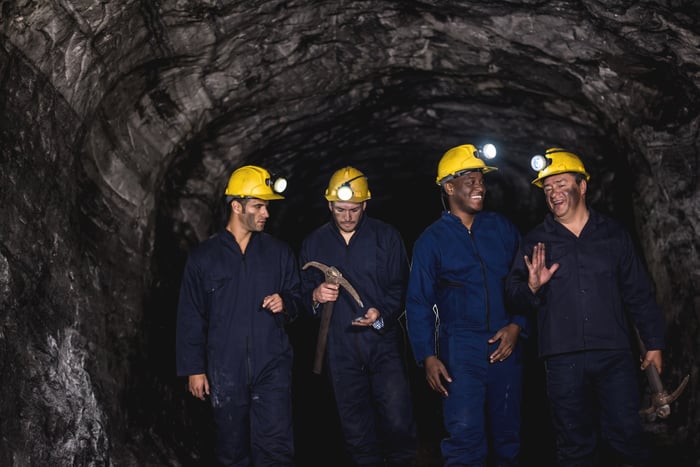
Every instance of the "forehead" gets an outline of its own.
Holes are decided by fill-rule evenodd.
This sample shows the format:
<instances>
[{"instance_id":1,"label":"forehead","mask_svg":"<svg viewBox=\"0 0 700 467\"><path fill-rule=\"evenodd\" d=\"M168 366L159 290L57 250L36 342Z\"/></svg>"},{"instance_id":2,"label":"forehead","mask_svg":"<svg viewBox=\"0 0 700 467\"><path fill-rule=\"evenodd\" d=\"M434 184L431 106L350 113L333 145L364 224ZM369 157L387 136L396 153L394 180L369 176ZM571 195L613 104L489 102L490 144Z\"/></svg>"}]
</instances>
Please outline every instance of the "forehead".
<instances>
[{"instance_id":1,"label":"forehead","mask_svg":"<svg viewBox=\"0 0 700 467\"><path fill-rule=\"evenodd\" d=\"M332 203L334 209L345 210L352 210L357 208L361 206L363 204L361 203L354 202L340 201L335 201Z\"/></svg>"},{"instance_id":2,"label":"forehead","mask_svg":"<svg viewBox=\"0 0 700 467\"><path fill-rule=\"evenodd\" d=\"M247 202L243 203L245 205L249 205L254 207L258 207L264 205L268 205L270 201L260 199L258 198L249 198L248 197Z\"/></svg>"},{"instance_id":3,"label":"forehead","mask_svg":"<svg viewBox=\"0 0 700 467\"><path fill-rule=\"evenodd\" d=\"M476 171L472 171L462 175L453 179L456 182L461 182L473 180L479 180L483 179L483 174L481 171L477 170Z\"/></svg>"},{"instance_id":4,"label":"forehead","mask_svg":"<svg viewBox=\"0 0 700 467\"><path fill-rule=\"evenodd\" d=\"M546 177L543 181L543 185L548 185L567 182L571 182L575 181L575 175L567 172L567 173L556 174Z\"/></svg>"}]
</instances>

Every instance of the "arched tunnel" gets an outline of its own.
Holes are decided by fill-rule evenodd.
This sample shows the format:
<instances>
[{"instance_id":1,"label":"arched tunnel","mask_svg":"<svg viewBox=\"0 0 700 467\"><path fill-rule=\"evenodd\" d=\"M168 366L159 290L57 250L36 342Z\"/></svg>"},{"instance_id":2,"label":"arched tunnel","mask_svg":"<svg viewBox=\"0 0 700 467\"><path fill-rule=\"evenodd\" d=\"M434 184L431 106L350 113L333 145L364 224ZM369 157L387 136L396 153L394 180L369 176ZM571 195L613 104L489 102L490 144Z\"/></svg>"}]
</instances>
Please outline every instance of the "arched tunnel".
<instances>
[{"instance_id":1,"label":"arched tunnel","mask_svg":"<svg viewBox=\"0 0 700 467\"><path fill-rule=\"evenodd\" d=\"M555 146L579 153L591 175L588 203L622 220L631 231L647 267L666 322L663 383L670 390L691 375L669 418L644 421L658 466L700 466L700 411L698 407L700 199L698 188L700 141L700 4L697 0L523 1L365 1L205 0L0 1L1 156L0 193L0 359L5 391L0 401L0 465L207 465L211 454L211 429L207 406L188 395L174 368L174 336L179 284L188 249L221 228L222 194L231 171L244 164L259 164L289 179L285 200L274 202L266 230L298 249L303 236L329 218L323 192L332 171L349 164L367 173L372 194L367 213L391 223L401 231L409 253L417 236L443 209L435 179L437 161L447 149L463 143L498 145L497 171L488 176L487 208L507 215L524 233L541 221L547 210L540 190L531 185L530 156ZM314 323L301 319L288 329L295 351L295 399L296 441L299 465L343 465L343 454L327 386L310 372ZM549 465L553 459L553 441L534 342L525 372L523 465ZM413 384L426 465L430 465L441 430L438 405L417 371ZM640 371L640 392L646 383Z\"/></svg>"}]
</instances>

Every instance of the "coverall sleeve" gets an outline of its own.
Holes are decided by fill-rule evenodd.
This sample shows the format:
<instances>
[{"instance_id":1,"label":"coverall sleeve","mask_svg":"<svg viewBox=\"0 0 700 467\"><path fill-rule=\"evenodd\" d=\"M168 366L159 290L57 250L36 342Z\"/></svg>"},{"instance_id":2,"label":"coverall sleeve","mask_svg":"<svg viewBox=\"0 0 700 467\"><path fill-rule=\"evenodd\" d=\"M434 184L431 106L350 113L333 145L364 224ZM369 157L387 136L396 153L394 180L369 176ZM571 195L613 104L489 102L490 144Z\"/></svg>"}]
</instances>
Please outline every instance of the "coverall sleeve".
<instances>
[{"instance_id":1,"label":"coverall sleeve","mask_svg":"<svg viewBox=\"0 0 700 467\"><path fill-rule=\"evenodd\" d=\"M381 296L376 304L365 304L368 309L367 305L376 307L380 312L385 325L389 328L397 324L398 317L404 312L405 296L408 281L409 269L409 263L404 243L398 231L394 229L390 229L389 234L385 240L385 247L388 253L386 258L387 278L378 277L377 279L385 283L384 288L385 293Z\"/></svg>"},{"instance_id":2,"label":"coverall sleeve","mask_svg":"<svg viewBox=\"0 0 700 467\"><path fill-rule=\"evenodd\" d=\"M199 268L190 257L185 266L180 290L176 328L176 370L178 376L186 376L194 374L201 374L206 372L206 349L207 341L208 317L205 307L205 300L201 272Z\"/></svg>"},{"instance_id":3,"label":"coverall sleeve","mask_svg":"<svg viewBox=\"0 0 700 467\"><path fill-rule=\"evenodd\" d=\"M665 346L665 325L663 313L656 302L648 275L641 259L637 253L629 234L625 232L622 241L622 252L619 266L620 270L618 276L623 299L626 308L632 316L634 322L647 349L652 350L663 350Z\"/></svg>"},{"instance_id":4,"label":"coverall sleeve","mask_svg":"<svg viewBox=\"0 0 700 467\"><path fill-rule=\"evenodd\" d=\"M426 357L436 354L436 313L434 309L436 302L436 277L437 265L430 248L426 248L425 243L431 243L428 241L424 242L419 239L415 246L411 264L406 301L406 314L408 334L416 361L421 367Z\"/></svg>"},{"instance_id":5,"label":"coverall sleeve","mask_svg":"<svg viewBox=\"0 0 700 467\"><path fill-rule=\"evenodd\" d=\"M531 318L529 315L527 305L523 306L522 301L512 301L504 289L506 307L510 316L510 322L519 325L521 329L520 336L524 338L528 337L532 331L531 326ZM522 261L520 250L522 239L520 233L512 223L509 223L509 232L508 245L509 251L514 252L512 257L511 268L520 255Z\"/></svg>"},{"instance_id":6,"label":"coverall sleeve","mask_svg":"<svg viewBox=\"0 0 700 467\"><path fill-rule=\"evenodd\" d=\"M299 267L293 251L289 248L287 252L283 266L283 286L280 294L283 299L287 322L292 322L298 317L303 307L301 285L301 280L299 272Z\"/></svg>"},{"instance_id":7,"label":"coverall sleeve","mask_svg":"<svg viewBox=\"0 0 700 467\"><path fill-rule=\"evenodd\" d=\"M301 276L301 310L302 310L310 315L316 315L319 308L315 309L313 307L313 300L312 295L315 288L325 280L325 276L321 271L314 267L310 267L305 270L302 269L305 264L311 260L309 252L309 247L308 240L305 240L302 244L299 257L299 268Z\"/></svg>"}]
</instances>

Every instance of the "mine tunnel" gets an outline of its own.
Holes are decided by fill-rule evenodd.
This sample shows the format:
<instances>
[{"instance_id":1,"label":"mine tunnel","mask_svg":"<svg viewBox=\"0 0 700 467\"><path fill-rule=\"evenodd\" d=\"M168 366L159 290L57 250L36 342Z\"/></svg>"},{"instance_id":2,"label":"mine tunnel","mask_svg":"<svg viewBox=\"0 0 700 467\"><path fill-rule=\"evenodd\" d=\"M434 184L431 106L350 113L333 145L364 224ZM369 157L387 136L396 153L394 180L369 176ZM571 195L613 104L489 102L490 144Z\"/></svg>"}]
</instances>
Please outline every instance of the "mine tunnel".
<instances>
[{"instance_id":1,"label":"mine tunnel","mask_svg":"<svg viewBox=\"0 0 700 467\"><path fill-rule=\"evenodd\" d=\"M290 180L285 200L274 203L266 230L298 249L305 235L329 218L323 193L332 172L348 164L365 172L373 195L366 212L399 228L409 251L418 234L443 211L435 175L439 157L453 145L494 143L498 148L497 171L488 176L487 208L507 215L525 234L547 213L541 191L531 184L530 156L558 146L580 155L590 173L588 204L621 220L630 230L648 269L666 322L663 382L672 391L689 374L689 385L673 404L669 418L644 421L658 466L697 466L700 449L700 411L698 407L700 198L698 193L700 126L700 6L697 1L354 1L89 1L67 0L59 2L0 2L1 145L0 360L6 391L0 402L0 465L207 465L211 460L211 424L207 407L186 394L184 380L174 375L174 338L178 291L187 251L222 227L222 194L231 171L244 164L259 164ZM295 349L295 411L298 466L344 465L345 459L327 385L310 372L314 324L301 319L288 329ZM551 465L554 454L540 363L532 343L525 375L523 465ZM439 405L415 367L414 388L424 465L440 465L436 446L441 434ZM640 392L647 383L640 372Z\"/></svg>"}]
</instances>

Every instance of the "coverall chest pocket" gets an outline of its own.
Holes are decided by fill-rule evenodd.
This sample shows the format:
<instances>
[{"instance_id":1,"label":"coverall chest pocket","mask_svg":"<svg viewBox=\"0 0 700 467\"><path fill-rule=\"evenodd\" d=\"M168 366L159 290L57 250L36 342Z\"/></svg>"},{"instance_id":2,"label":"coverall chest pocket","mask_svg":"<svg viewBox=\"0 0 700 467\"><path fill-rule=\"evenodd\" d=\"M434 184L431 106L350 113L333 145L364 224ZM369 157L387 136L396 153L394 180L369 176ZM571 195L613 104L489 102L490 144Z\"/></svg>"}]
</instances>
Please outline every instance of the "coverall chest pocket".
<instances>
[{"instance_id":1,"label":"coverall chest pocket","mask_svg":"<svg viewBox=\"0 0 700 467\"><path fill-rule=\"evenodd\" d=\"M203 283L203 286L207 303L206 306L210 313L215 312L220 309L227 301L227 297L230 293L233 282L233 277L229 276L216 276L206 278Z\"/></svg>"}]
</instances>

